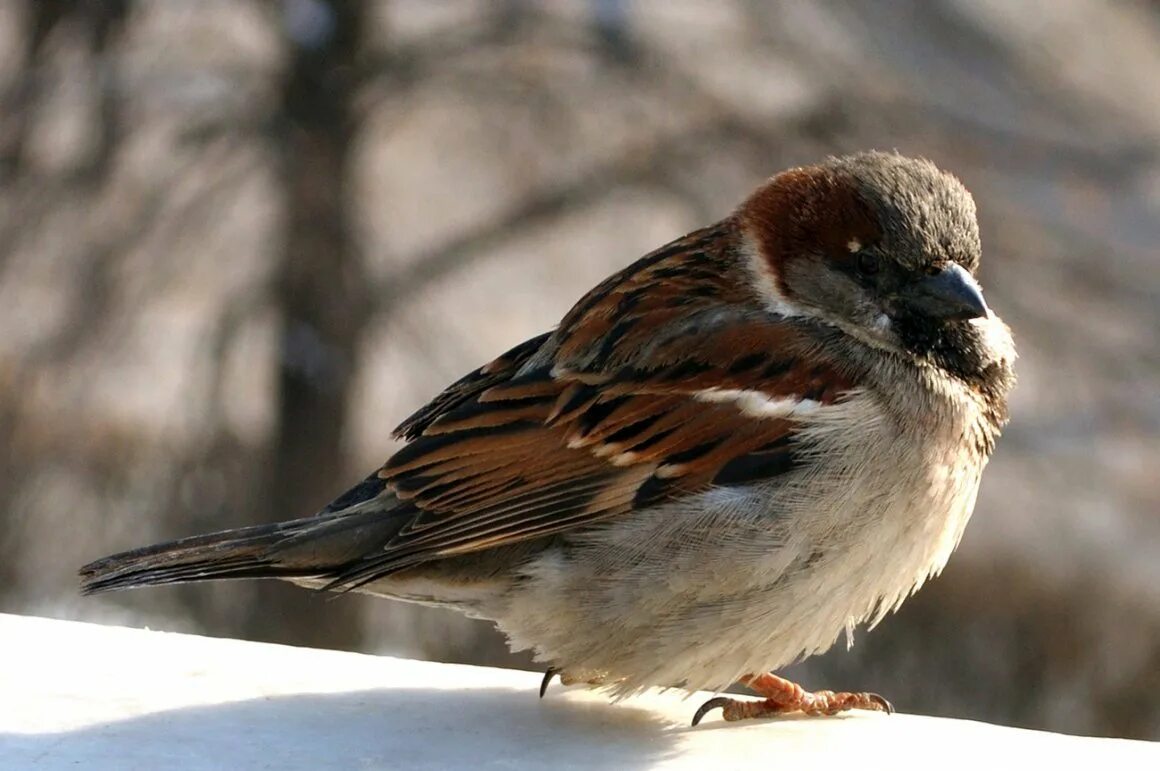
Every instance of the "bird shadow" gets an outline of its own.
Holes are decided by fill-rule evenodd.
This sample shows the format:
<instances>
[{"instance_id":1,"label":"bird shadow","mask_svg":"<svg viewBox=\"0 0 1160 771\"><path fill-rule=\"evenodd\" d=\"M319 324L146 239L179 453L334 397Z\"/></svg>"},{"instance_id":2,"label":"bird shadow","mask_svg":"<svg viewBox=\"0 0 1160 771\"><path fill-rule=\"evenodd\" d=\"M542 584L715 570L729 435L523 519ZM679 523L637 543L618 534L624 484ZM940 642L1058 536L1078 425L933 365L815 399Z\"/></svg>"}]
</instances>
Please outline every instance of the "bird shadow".
<instances>
[{"instance_id":1,"label":"bird shadow","mask_svg":"<svg viewBox=\"0 0 1160 771\"><path fill-rule=\"evenodd\" d=\"M524 690L486 689L460 690L389 689L323 694L282 695L219 704L172 709L56 733L0 734L5 767L48 769L96 768L273 769L357 768L362 769L516 768L601 769L648 768L677 753L679 727L646 709L573 700L560 695L539 701Z\"/></svg>"}]
</instances>

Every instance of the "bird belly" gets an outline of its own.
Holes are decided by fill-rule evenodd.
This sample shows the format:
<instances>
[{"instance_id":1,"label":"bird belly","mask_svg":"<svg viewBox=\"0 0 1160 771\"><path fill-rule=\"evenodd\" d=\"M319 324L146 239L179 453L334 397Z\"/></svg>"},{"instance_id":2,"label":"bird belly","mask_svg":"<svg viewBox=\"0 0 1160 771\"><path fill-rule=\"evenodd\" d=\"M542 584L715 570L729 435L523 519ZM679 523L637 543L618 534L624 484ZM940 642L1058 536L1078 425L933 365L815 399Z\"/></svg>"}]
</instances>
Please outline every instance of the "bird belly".
<instances>
[{"instance_id":1,"label":"bird belly","mask_svg":"<svg viewBox=\"0 0 1160 771\"><path fill-rule=\"evenodd\" d=\"M972 510L983 464L959 451L961 433L951 429L907 437L879 422L861 443L835 441L841 425L824 427L808 438L826 459L765 485L714 489L604 525L528 563L497 620L516 648L533 648L541 660L567 670L604 673L607 684L620 695L652 686L723 689L746 673L772 670L830 648L840 634L865 621L875 624L946 563Z\"/></svg>"}]
</instances>

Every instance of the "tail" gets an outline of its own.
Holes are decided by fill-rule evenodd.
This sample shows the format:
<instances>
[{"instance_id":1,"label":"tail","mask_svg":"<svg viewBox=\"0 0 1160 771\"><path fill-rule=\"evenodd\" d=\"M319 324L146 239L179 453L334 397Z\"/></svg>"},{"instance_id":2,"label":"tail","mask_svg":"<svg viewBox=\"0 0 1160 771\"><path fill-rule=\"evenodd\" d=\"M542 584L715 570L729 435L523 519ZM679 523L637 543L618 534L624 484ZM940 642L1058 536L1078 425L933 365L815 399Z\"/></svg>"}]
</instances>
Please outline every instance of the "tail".
<instances>
[{"instance_id":1,"label":"tail","mask_svg":"<svg viewBox=\"0 0 1160 771\"><path fill-rule=\"evenodd\" d=\"M393 517L379 509L354 513L349 510L280 523L254 526L186 538L113 555L93 562L80 569L81 593L88 594L146 586L232 578L326 578L335 576L360 559L381 549L396 533L406 519Z\"/></svg>"}]
</instances>

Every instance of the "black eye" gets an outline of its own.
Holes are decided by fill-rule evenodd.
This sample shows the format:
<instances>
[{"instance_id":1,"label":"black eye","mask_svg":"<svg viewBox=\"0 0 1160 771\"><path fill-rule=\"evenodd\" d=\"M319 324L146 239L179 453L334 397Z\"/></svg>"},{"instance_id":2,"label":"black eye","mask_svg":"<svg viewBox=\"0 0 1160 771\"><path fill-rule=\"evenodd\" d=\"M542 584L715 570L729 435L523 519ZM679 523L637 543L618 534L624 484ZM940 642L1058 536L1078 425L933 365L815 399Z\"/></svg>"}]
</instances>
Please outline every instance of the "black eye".
<instances>
[{"instance_id":1,"label":"black eye","mask_svg":"<svg viewBox=\"0 0 1160 771\"><path fill-rule=\"evenodd\" d=\"M865 276L871 276L876 274L879 270L879 259L877 255L870 252L863 252L859 253L857 261L858 270Z\"/></svg>"}]
</instances>

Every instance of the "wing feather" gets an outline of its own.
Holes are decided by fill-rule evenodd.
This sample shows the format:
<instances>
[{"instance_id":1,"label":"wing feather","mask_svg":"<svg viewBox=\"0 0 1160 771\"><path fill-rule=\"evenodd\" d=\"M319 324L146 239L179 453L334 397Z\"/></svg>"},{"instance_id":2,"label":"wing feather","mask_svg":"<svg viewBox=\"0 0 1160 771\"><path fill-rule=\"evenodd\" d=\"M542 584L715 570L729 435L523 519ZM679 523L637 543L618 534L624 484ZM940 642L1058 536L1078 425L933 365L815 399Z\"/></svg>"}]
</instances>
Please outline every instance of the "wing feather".
<instances>
[{"instance_id":1,"label":"wing feather","mask_svg":"<svg viewBox=\"0 0 1160 771\"><path fill-rule=\"evenodd\" d=\"M552 334L535 337L456 383L399 427L398 435L411 439L375 475L404 502L409 520L383 550L354 564L334 578L332 587L352 588L421 562L502 546L583 528L710 487L751 484L795 469L794 435L799 424L792 408L806 400L814 408L835 404L857 386L859 374L824 358L806 327L740 303L735 279L688 258L688 250L707 249L712 239L703 231L651 256L591 292Z\"/></svg>"}]
</instances>

